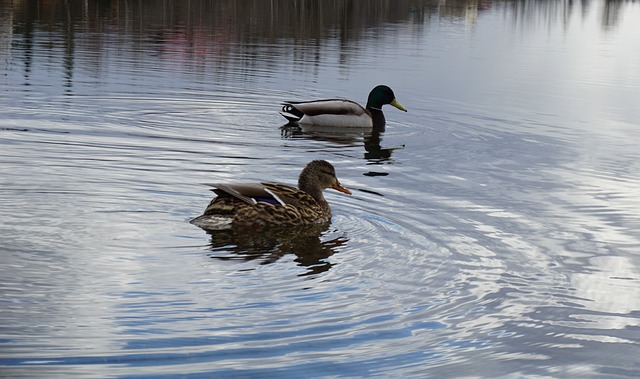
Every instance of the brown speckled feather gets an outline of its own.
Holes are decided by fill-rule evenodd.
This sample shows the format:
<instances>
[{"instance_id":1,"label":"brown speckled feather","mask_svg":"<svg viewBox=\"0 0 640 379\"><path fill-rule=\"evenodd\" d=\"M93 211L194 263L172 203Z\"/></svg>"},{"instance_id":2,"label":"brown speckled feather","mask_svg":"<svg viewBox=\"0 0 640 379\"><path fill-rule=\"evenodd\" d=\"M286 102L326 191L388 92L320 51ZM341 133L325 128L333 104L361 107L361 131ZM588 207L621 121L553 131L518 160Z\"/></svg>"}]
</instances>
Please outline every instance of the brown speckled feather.
<instances>
[{"instance_id":1,"label":"brown speckled feather","mask_svg":"<svg viewBox=\"0 0 640 379\"><path fill-rule=\"evenodd\" d=\"M217 195L209 204L202 215L192 220L193 223L205 229L211 229L229 225L242 226L301 225L319 223L329 221L331 217L331 209L321 193L326 188L333 188L341 192L350 194L349 190L341 186L336 177L334 168L327 161L313 161L307 165L301 174L299 180L300 189L288 185L267 182L251 184L244 183L230 184L209 184Z\"/></svg>"},{"instance_id":2,"label":"brown speckled feather","mask_svg":"<svg viewBox=\"0 0 640 379\"><path fill-rule=\"evenodd\" d=\"M218 196L212 200L205 210L203 215L228 215L233 217L233 223L239 225L295 224L313 223L327 221L331 216L330 209L326 203L324 207L320 204L307 193L291 186L276 183L242 184L229 184L218 187L214 190ZM253 202L245 200L258 196L273 198L272 194L277 196L285 204L282 205L275 200L276 204L261 201ZM235 192L243 195L242 199ZM251 198L246 195L249 190ZM227 191L233 188L233 192Z\"/></svg>"}]
</instances>

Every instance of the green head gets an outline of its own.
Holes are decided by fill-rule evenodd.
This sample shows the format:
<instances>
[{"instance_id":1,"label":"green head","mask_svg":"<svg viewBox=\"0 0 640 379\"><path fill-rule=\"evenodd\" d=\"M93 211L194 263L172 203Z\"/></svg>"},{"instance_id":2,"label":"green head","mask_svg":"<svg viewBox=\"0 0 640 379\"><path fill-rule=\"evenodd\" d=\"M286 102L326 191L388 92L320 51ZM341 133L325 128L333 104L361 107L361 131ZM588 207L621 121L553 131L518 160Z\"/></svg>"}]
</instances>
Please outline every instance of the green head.
<instances>
[{"instance_id":1,"label":"green head","mask_svg":"<svg viewBox=\"0 0 640 379\"><path fill-rule=\"evenodd\" d=\"M385 85L377 85L370 93L367 102L366 108L369 108L381 110L383 105L389 104L401 110L406 112L408 110L406 108L396 101L394 92L391 89L391 88Z\"/></svg>"}]
</instances>

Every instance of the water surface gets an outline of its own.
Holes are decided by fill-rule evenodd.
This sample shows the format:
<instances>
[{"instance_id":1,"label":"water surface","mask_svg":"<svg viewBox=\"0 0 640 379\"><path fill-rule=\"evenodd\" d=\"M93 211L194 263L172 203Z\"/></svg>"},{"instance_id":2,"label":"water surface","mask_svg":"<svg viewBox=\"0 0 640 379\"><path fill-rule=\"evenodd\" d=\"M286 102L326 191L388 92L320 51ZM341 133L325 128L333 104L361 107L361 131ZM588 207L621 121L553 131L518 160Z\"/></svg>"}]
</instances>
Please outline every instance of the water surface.
<instances>
[{"instance_id":1,"label":"water surface","mask_svg":"<svg viewBox=\"0 0 640 379\"><path fill-rule=\"evenodd\" d=\"M0 215L0 371L7 377L529 377L630 378L640 376L640 164L638 123L640 91L640 4L635 1L447 1L349 1L325 2L203 1L150 3L117 1L94 3L0 1ZM351 196L326 191L334 216L329 227L293 233L207 233L187 222L202 212L212 195L201 182L273 180L294 184L302 167L315 158L333 162L341 182L355 193ZM387 126L385 132L299 129L287 125L278 112L282 101L346 96L363 104L370 89L381 82L391 86L408 114L386 106Z\"/></svg>"}]
</instances>

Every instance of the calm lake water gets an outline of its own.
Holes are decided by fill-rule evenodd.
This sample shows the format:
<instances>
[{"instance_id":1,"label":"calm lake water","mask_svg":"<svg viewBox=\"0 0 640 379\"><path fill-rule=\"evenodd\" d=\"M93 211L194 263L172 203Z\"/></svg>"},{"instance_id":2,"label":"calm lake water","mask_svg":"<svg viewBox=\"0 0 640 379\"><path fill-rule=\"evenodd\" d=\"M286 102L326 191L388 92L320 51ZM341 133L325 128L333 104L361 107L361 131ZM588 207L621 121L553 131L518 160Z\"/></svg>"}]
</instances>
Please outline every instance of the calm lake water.
<instances>
[{"instance_id":1,"label":"calm lake water","mask_svg":"<svg viewBox=\"0 0 640 379\"><path fill-rule=\"evenodd\" d=\"M640 1L161 1L0 1L0 377L307 378L313 377L456 378L630 378L640 376L640 65ZM294 184L303 165L316 158L330 161L352 196L326 191L335 216L327 229L292 233L248 234L241 231L209 234L188 222L203 211L213 194L201 183L270 180ZM279 113L281 101L344 97L363 102L376 84L389 84L408 113L386 106L387 128L382 134L364 130L313 130L287 127Z\"/></svg>"}]
</instances>

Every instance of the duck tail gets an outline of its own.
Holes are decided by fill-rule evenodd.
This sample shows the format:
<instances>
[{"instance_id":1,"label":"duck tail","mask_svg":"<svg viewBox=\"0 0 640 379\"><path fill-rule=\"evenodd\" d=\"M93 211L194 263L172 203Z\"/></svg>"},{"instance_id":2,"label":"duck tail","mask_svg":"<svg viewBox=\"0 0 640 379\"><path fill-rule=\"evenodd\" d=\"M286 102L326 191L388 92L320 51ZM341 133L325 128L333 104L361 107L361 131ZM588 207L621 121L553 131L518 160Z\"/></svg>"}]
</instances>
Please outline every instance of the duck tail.
<instances>
[{"instance_id":1,"label":"duck tail","mask_svg":"<svg viewBox=\"0 0 640 379\"><path fill-rule=\"evenodd\" d=\"M284 102L286 103L283 103L282 111L279 113L284 117L288 120L288 121L292 123L296 123L301 120L304 115L301 111L296 108L295 106L288 102Z\"/></svg>"}]
</instances>

